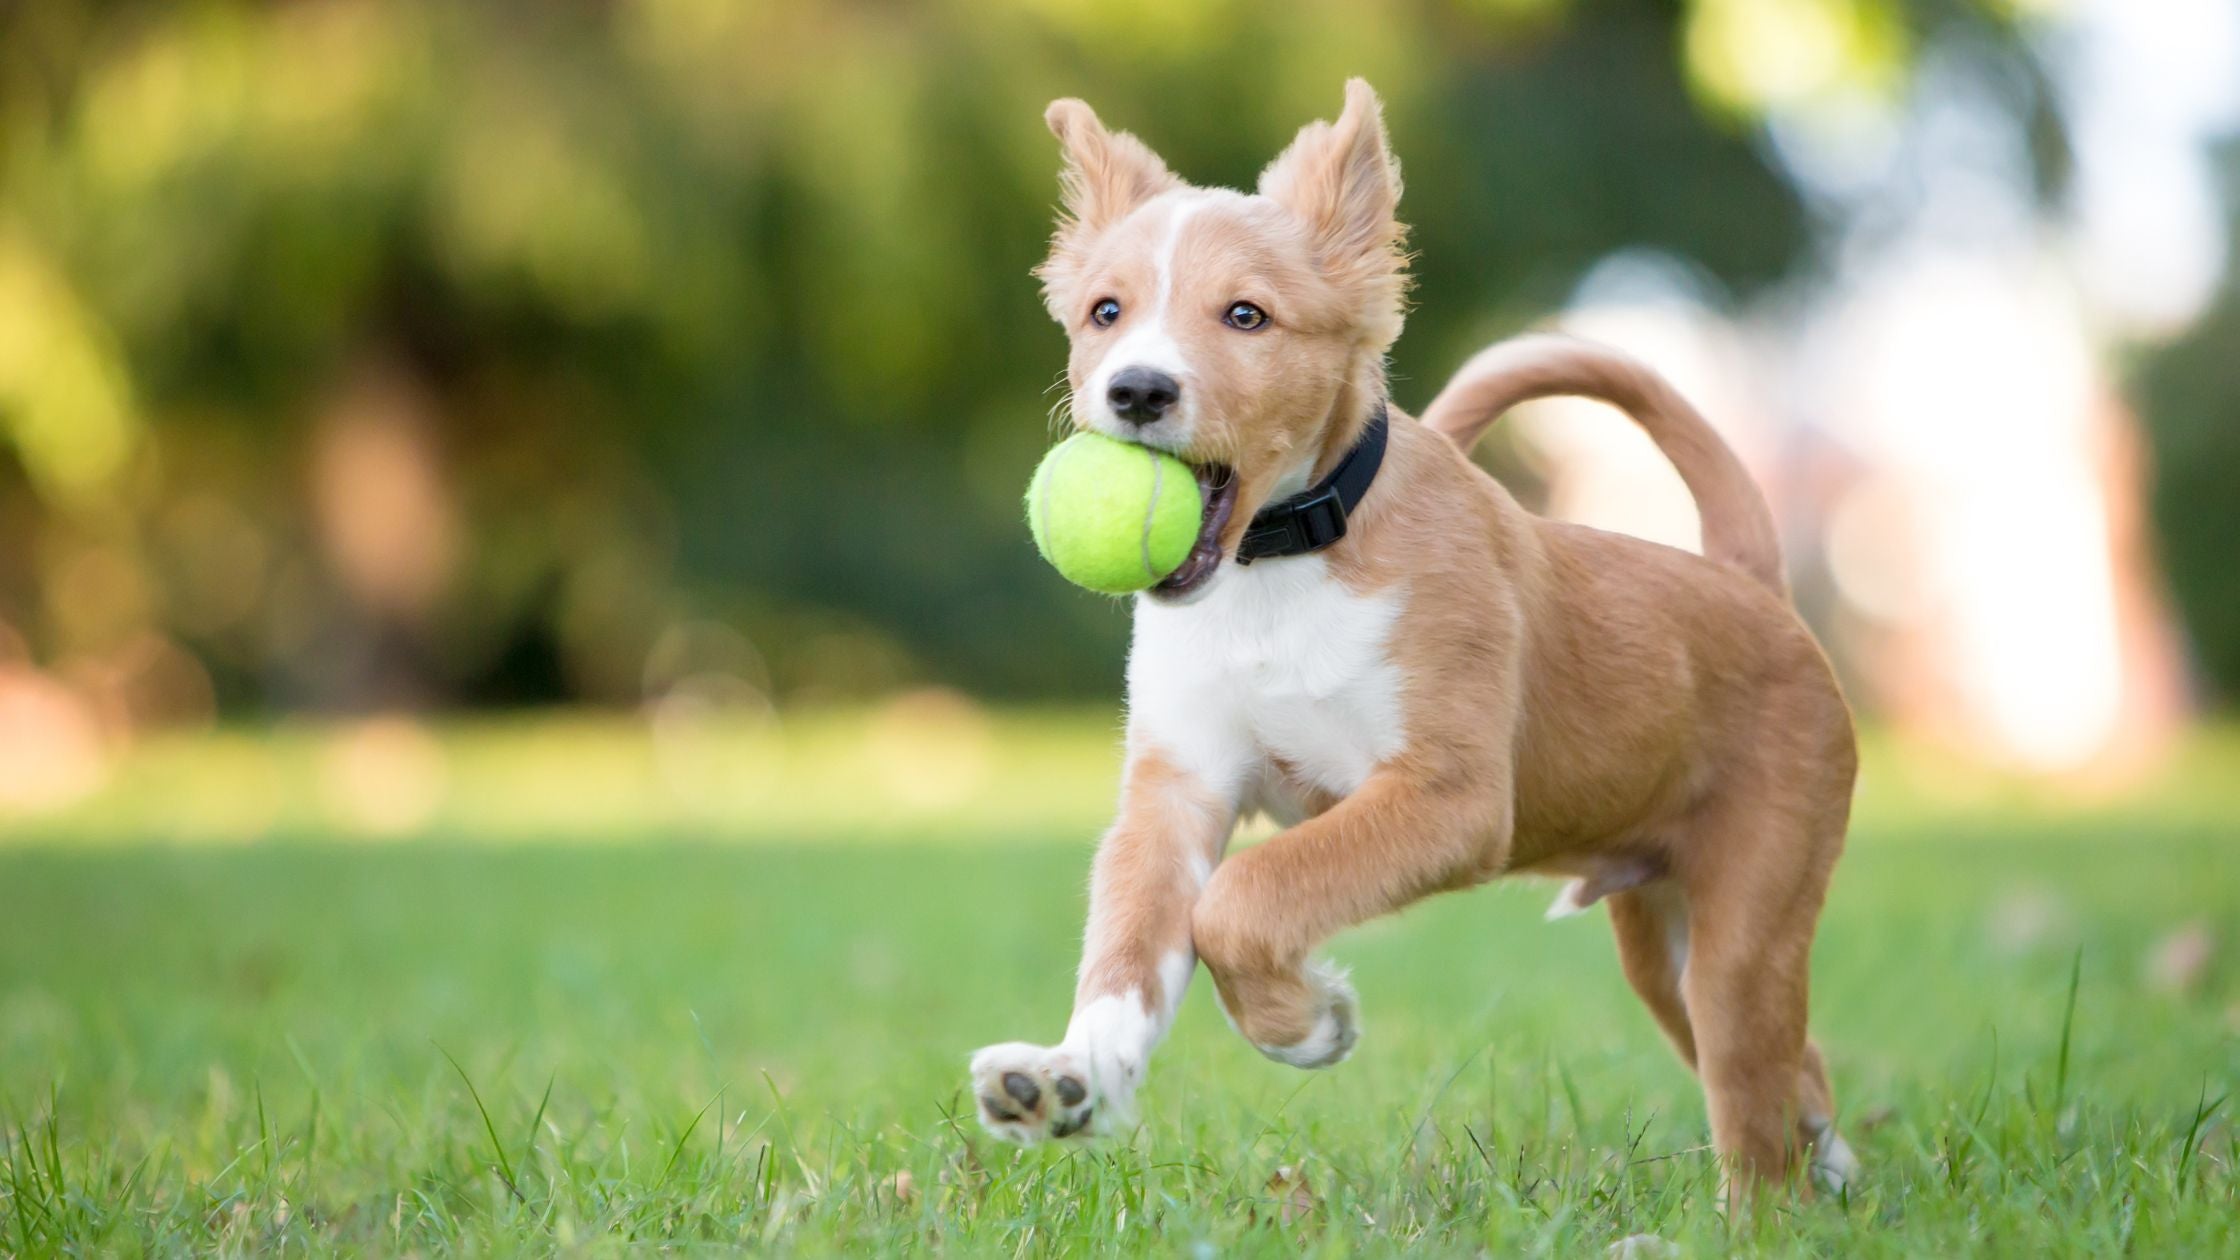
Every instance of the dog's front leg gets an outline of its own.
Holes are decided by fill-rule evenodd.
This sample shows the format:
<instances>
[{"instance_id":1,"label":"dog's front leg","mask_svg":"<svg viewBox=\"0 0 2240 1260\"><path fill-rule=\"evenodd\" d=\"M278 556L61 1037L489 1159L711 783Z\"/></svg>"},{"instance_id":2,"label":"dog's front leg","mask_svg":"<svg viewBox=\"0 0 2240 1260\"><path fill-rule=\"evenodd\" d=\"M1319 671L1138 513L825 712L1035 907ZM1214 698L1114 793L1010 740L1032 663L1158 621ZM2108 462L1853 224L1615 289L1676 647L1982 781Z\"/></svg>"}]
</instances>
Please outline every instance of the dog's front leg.
<instances>
[{"instance_id":1,"label":"dog's front leg","mask_svg":"<svg viewBox=\"0 0 2240 1260\"><path fill-rule=\"evenodd\" d=\"M1505 777L1489 772L1470 788L1452 786L1461 776L1443 776L1444 787L1389 767L1376 771L1358 790L1331 809L1229 859L1211 879L1194 909L1194 946L1207 965L1232 1024L1268 1057L1302 1068L1326 1067L1349 1054L1358 1034L1355 993L1340 972L1309 959L1313 948L1341 929L1394 910L1435 891L1474 884L1499 871L1508 859L1512 813Z\"/></svg>"},{"instance_id":2,"label":"dog's front leg","mask_svg":"<svg viewBox=\"0 0 2240 1260\"><path fill-rule=\"evenodd\" d=\"M1120 1131L1134 1122L1134 1096L1151 1050L1164 1034L1195 969L1191 910L1233 825L1235 811L1196 779L1151 751L1138 751L1129 762L1118 819L1099 845L1091 883L1089 911L1074 1008L1064 1039L1053 1047L1016 1042L985 1047L972 1058L971 1075L983 1125L999 1137L1023 1143Z\"/></svg>"}]
</instances>

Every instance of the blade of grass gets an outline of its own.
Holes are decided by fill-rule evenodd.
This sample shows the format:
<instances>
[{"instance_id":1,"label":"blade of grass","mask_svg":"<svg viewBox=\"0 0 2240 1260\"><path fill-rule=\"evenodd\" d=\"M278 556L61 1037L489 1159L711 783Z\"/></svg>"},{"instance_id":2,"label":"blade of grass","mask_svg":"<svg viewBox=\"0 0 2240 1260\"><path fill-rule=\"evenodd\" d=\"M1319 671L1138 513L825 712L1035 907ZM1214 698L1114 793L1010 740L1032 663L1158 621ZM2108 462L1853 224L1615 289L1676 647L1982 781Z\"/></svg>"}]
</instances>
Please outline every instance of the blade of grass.
<instances>
[{"instance_id":1,"label":"blade of grass","mask_svg":"<svg viewBox=\"0 0 2240 1260\"><path fill-rule=\"evenodd\" d=\"M2083 947L2079 946L2073 956L2058 1052L2052 1111L2057 1127L2064 1103L2071 1056L2072 1038L2080 982Z\"/></svg>"},{"instance_id":2,"label":"blade of grass","mask_svg":"<svg viewBox=\"0 0 2240 1260\"><path fill-rule=\"evenodd\" d=\"M511 1162L499 1138L493 1121L472 1081L457 1060L439 1044L431 1042L453 1067L467 1088L481 1118L496 1156L500 1177L516 1201L526 1205L526 1199L518 1185Z\"/></svg>"},{"instance_id":3,"label":"blade of grass","mask_svg":"<svg viewBox=\"0 0 2240 1260\"><path fill-rule=\"evenodd\" d=\"M797 1169L813 1191L818 1189L816 1172L807 1165L803 1156L795 1133L790 1114L772 1075L765 1069L761 1074L773 1101L775 1112L789 1148L789 1153Z\"/></svg>"},{"instance_id":4,"label":"blade of grass","mask_svg":"<svg viewBox=\"0 0 2240 1260\"><path fill-rule=\"evenodd\" d=\"M14 1217L22 1247L21 1254L34 1254L30 1232L33 1208L40 1214L42 1235L47 1232L52 1219L43 1193L35 1196L30 1191L39 1181L36 1148L32 1146L29 1130L20 1120L15 1120L16 1139L9 1147L9 1167L13 1199L17 1209L9 1214ZM27 1185L24 1163L27 1159L30 1163Z\"/></svg>"},{"instance_id":5,"label":"blade of grass","mask_svg":"<svg viewBox=\"0 0 2240 1260\"><path fill-rule=\"evenodd\" d=\"M265 1192L269 1194L272 1186L274 1161L273 1143L264 1099L262 1093L260 1077L253 1082L262 1170L262 1179Z\"/></svg>"},{"instance_id":6,"label":"blade of grass","mask_svg":"<svg viewBox=\"0 0 2240 1260\"><path fill-rule=\"evenodd\" d=\"M692 1120L685 1128L674 1147L671 1155L655 1184L657 1187L665 1185L689 1139L709 1110L721 1096L720 1089L718 1095L710 1099L695 1115Z\"/></svg>"},{"instance_id":7,"label":"blade of grass","mask_svg":"<svg viewBox=\"0 0 2240 1260\"><path fill-rule=\"evenodd\" d=\"M1403 1158L1412 1159L1416 1143L1438 1104L1468 1067L1486 1047L1481 1045L1465 1055L1424 1105L1401 1153Z\"/></svg>"},{"instance_id":8,"label":"blade of grass","mask_svg":"<svg viewBox=\"0 0 2240 1260\"><path fill-rule=\"evenodd\" d=\"M556 1080L556 1070L548 1078L548 1082L528 1129L525 1144L525 1157L535 1154L537 1135L547 1110Z\"/></svg>"},{"instance_id":9,"label":"blade of grass","mask_svg":"<svg viewBox=\"0 0 2240 1260\"><path fill-rule=\"evenodd\" d=\"M1555 1065L1557 1078L1560 1083L1570 1112L1573 1130L1577 1135L1583 1151L1586 1147L1587 1122L1579 1091L1567 1065L1559 1062Z\"/></svg>"},{"instance_id":10,"label":"blade of grass","mask_svg":"<svg viewBox=\"0 0 2240 1260\"><path fill-rule=\"evenodd\" d=\"M59 1145L59 1082L50 1082L49 1111L46 1126L46 1135L48 1151L48 1176L53 1186L55 1199L59 1205L68 1201L68 1190L65 1171Z\"/></svg>"},{"instance_id":11,"label":"blade of grass","mask_svg":"<svg viewBox=\"0 0 2240 1260\"><path fill-rule=\"evenodd\" d=\"M2179 1194L2183 1194L2201 1130L2230 1097L2224 1093L2211 1102L2207 1097L2207 1080L2203 1079L2200 1098L2181 1145L2176 1173L2176 1183Z\"/></svg>"}]
</instances>

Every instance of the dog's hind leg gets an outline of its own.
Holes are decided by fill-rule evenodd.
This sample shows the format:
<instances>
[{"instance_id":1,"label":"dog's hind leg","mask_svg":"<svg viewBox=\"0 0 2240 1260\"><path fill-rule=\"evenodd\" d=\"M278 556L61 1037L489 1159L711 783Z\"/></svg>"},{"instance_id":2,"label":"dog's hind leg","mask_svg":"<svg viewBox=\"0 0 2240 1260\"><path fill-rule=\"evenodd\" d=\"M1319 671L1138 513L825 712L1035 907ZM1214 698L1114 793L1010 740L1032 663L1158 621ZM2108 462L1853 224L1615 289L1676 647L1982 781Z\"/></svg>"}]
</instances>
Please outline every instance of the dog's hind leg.
<instances>
[{"instance_id":1,"label":"dog's hind leg","mask_svg":"<svg viewBox=\"0 0 2240 1260\"><path fill-rule=\"evenodd\" d=\"M1692 1071L1697 1065L1695 1035L1682 994L1682 977L1688 954L1686 898L1677 885L1667 882L1612 896L1608 905L1625 976L1657 1021L1681 1058ZM1858 1171L1857 1159L1833 1126L1833 1097L1819 1047L1807 1038L1798 1085L1798 1140L1811 1150L1811 1169L1818 1184L1832 1192L1840 1191Z\"/></svg>"},{"instance_id":2,"label":"dog's hind leg","mask_svg":"<svg viewBox=\"0 0 2240 1260\"><path fill-rule=\"evenodd\" d=\"M1809 918L1797 915L1792 906L1755 906L1756 890L1695 898L1690 920L1691 954L1681 982L1710 1120L1712 1139L1729 1180L1729 1199L1738 1201L1759 1184L1784 1180L1792 1167L1793 1135L1800 1121L1799 1086L1804 1068Z\"/></svg>"},{"instance_id":3,"label":"dog's hind leg","mask_svg":"<svg viewBox=\"0 0 2240 1260\"><path fill-rule=\"evenodd\" d=\"M1858 1158L1834 1126L1834 1099L1821 1050L1815 1041L1808 1038L1805 1048L1803 1069L1800 1080L1799 1140L1810 1150L1810 1167L1815 1183L1831 1194L1841 1194L1861 1170Z\"/></svg>"},{"instance_id":4,"label":"dog's hind leg","mask_svg":"<svg viewBox=\"0 0 2240 1260\"><path fill-rule=\"evenodd\" d=\"M1358 1035L1355 995L1340 973L1308 958L1314 947L1343 928L1398 908L1430 893L1477 883L1506 862L1510 808L1505 784L1485 784L1473 792L1427 790L1404 773L1387 767L1324 813L1227 858L1198 901L1192 925L1197 949L1215 980L1224 1009L1240 1032L1268 1057L1305 1069L1326 1066L1347 1056Z\"/></svg>"},{"instance_id":5,"label":"dog's hind leg","mask_svg":"<svg viewBox=\"0 0 2240 1260\"><path fill-rule=\"evenodd\" d=\"M1607 902L1623 971L1628 982L1649 1009L1683 1061L1693 1070L1698 1062L1694 1034L1682 995L1682 978L1688 954L1687 905L1684 892L1675 881L1665 880L1612 895Z\"/></svg>"},{"instance_id":6,"label":"dog's hind leg","mask_svg":"<svg viewBox=\"0 0 2240 1260\"><path fill-rule=\"evenodd\" d=\"M1808 968L1814 930L1846 822L1851 776L1848 741L1824 760L1789 758L1784 766L1738 766L1719 796L1701 809L1676 847L1687 896L1687 954L1680 987L1710 1116L1713 1141L1728 1175L1730 1203L1742 1203L1757 1186L1786 1179L1807 1152L1818 1180L1840 1184L1856 1172L1855 1162L1832 1128L1833 1104L1819 1050L1807 1040Z\"/></svg>"}]
</instances>

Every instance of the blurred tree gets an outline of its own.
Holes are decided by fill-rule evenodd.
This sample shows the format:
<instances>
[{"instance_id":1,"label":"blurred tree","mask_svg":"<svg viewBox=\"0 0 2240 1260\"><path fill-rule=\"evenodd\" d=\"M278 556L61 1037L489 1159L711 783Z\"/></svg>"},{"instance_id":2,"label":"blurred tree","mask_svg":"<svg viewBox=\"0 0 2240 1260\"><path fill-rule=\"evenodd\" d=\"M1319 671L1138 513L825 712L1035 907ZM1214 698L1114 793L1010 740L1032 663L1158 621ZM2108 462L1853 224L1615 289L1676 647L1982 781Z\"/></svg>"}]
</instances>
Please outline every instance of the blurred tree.
<instances>
[{"instance_id":1,"label":"blurred tree","mask_svg":"<svg viewBox=\"0 0 2240 1260\"><path fill-rule=\"evenodd\" d=\"M2216 306L2185 340L2140 365L2143 409L2154 467L2153 515L2167 573L2205 675L2203 681L2221 700L2240 695L2240 552L2240 360L2232 351L2240 342L2240 285L2227 283ZM2240 189L2240 151L2229 164L2232 186Z\"/></svg>"},{"instance_id":2,"label":"blurred tree","mask_svg":"<svg viewBox=\"0 0 2240 1260\"><path fill-rule=\"evenodd\" d=\"M1110 694L1125 621L1117 606L1066 589L1033 559L1016 498L1045 440L1064 350L1027 277L1047 234L1056 156L1037 119L1049 97L1081 94L1200 182L1246 184L1300 123L1333 111L1344 75L1366 73L1387 93L1420 255L1418 309L1395 366L1402 402L1420 404L1463 354L1558 303L1585 265L1621 246L1649 244L1695 260L1740 290L1769 285L1800 262L1812 218L1741 120L1798 92L1884 89L1905 72L1907 13L1869 0L1578 0L1135 4L667 0L539 5L372 0L174 5L56 1L0 8L0 435L0 620L45 660L100 654L149 633L189 646L230 707L639 699L666 628L713 617L752 645L754 685L784 699L856 694L927 679L1018 697ZM1769 22L1817 57L1774 74L1748 41Z\"/></svg>"}]
</instances>

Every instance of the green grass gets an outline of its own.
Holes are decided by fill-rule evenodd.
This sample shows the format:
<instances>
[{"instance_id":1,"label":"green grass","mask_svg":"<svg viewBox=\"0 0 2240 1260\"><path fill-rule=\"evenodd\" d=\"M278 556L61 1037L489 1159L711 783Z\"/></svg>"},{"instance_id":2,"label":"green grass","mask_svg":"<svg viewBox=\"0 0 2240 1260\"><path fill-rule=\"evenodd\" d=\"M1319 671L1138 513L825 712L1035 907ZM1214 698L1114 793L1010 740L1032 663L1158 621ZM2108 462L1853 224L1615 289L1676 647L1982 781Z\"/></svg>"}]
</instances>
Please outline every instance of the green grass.
<instances>
[{"instance_id":1,"label":"green grass","mask_svg":"<svg viewBox=\"0 0 2240 1260\"><path fill-rule=\"evenodd\" d=\"M1601 918L1541 924L1548 886L1503 886L1439 900L1340 938L1365 1002L1366 1036L1351 1062L1311 1076L1265 1062L1226 1027L1200 983L1153 1066L1137 1135L1097 1149L1014 1151L979 1134L960 1089L965 1056L987 1040L1055 1037L1066 1018L1088 847L1111 780L1109 718L980 720L978 788L883 811L856 785L884 719L735 737L796 777L677 799L648 788L634 824L621 798L636 736L535 730L461 732L437 740L445 784L414 838L351 843L312 787L328 736L315 732L158 749L121 769L105 793L0 844L0 1253L608 1250L656 1245L818 1252L936 1249L1004 1253L1599 1252L1626 1234L1655 1233L1693 1254L2233 1253L2240 1198L2233 1089L2240 1068L2240 743L2199 740L2174 779L2090 806L1958 779L1880 748L1820 938L1814 998L1849 1133L1868 1170L1848 1200L1784 1203L1743 1223L1719 1215L1698 1093L1619 981ZM280 785L250 814L259 842L225 846L224 794L206 786L195 826L160 824L197 773ZM2148 962L2171 931L2197 922L2222 951L2188 989L2149 984ZM720 765L730 736L712 736L691 764ZM570 815L569 783L604 801Z\"/></svg>"}]
</instances>

